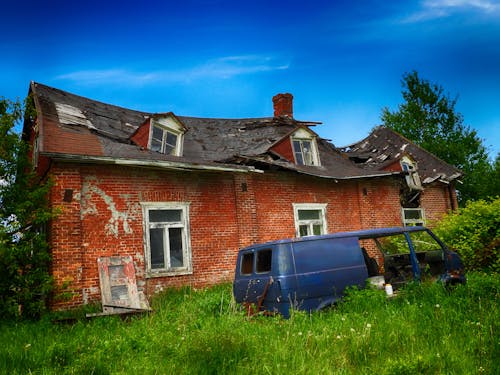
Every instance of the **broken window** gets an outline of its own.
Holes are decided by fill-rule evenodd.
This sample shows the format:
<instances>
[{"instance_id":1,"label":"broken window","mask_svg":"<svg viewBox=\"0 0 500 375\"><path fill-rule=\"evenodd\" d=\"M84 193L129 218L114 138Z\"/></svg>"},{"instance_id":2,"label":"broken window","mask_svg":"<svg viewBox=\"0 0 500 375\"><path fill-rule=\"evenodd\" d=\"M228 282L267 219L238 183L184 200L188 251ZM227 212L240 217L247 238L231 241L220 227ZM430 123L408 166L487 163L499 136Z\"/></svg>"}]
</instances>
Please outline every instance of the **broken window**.
<instances>
[{"instance_id":1,"label":"broken window","mask_svg":"<svg viewBox=\"0 0 500 375\"><path fill-rule=\"evenodd\" d=\"M255 260L255 273L267 273L271 271L272 263L272 249L264 249L254 252L250 252L246 253L241 257L240 270L240 275L251 275L254 271L254 258Z\"/></svg>"},{"instance_id":2,"label":"broken window","mask_svg":"<svg viewBox=\"0 0 500 375\"><path fill-rule=\"evenodd\" d=\"M409 188L415 190L421 190L422 188L420 178L418 174L416 165L409 157L405 156L401 159L401 166L403 171L408 173L406 177L406 181Z\"/></svg>"},{"instance_id":3,"label":"broken window","mask_svg":"<svg viewBox=\"0 0 500 375\"><path fill-rule=\"evenodd\" d=\"M261 250L257 252L256 267L256 272L259 273L266 273L271 271L272 257L272 250L270 249L264 249L266 250Z\"/></svg>"},{"instance_id":4,"label":"broken window","mask_svg":"<svg viewBox=\"0 0 500 375\"><path fill-rule=\"evenodd\" d=\"M241 259L241 263L240 272L243 275L248 275L252 274L253 270L254 253L252 252L248 252L250 253L245 253Z\"/></svg>"},{"instance_id":5,"label":"broken window","mask_svg":"<svg viewBox=\"0 0 500 375\"><path fill-rule=\"evenodd\" d=\"M170 155L178 155L177 148L178 150L178 143L179 135L167 129L156 125L152 127L151 144L151 150L159 152Z\"/></svg>"},{"instance_id":6,"label":"broken window","mask_svg":"<svg viewBox=\"0 0 500 375\"><path fill-rule=\"evenodd\" d=\"M173 115L166 115L161 117L156 117L151 120L151 125L149 139L149 148L151 150L169 155L180 156L182 155L183 135L186 129L184 127Z\"/></svg>"},{"instance_id":7,"label":"broken window","mask_svg":"<svg viewBox=\"0 0 500 375\"><path fill-rule=\"evenodd\" d=\"M162 203L164 204L143 204L146 238L146 257L147 271L151 273L185 273L191 271L191 260L188 217L188 204L174 204Z\"/></svg>"},{"instance_id":8,"label":"broken window","mask_svg":"<svg viewBox=\"0 0 500 375\"><path fill-rule=\"evenodd\" d=\"M402 213L403 225L406 226L424 226L425 224L424 209L420 208L402 208Z\"/></svg>"},{"instance_id":9,"label":"broken window","mask_svg":"<svg viewBox=\"0 0 500 375\"><path fill-rule=\"evenodd\" d=\"M296 231L296 236L299 237L326 234L326 217L325 219L326 204L294 204L294 211Z\"/></svg>"},{"instance_id":10,"label":"broken window","mask_svg":"<svg viewBox=\"0 0 500 375\"><path fill-rule=\"evenodd\" d=\"M316 139L316 135L310 130L303 127L298 127L290 136L290 140L294 157L295 162L297 165L316 166L320 166L320 161Z\"/></svg>"},{"instance_id":11,"label":"broken window","mask_svg":"<svg viewBox=\"0 0 500 375\"><path fill-rule=\"evenodd\" d=\"M295 160L298 165L305 165L312 166L319 165L319 159L317 155L314 139L301 139L293 138L292 143Z\"/></svg>"}]
</instances>

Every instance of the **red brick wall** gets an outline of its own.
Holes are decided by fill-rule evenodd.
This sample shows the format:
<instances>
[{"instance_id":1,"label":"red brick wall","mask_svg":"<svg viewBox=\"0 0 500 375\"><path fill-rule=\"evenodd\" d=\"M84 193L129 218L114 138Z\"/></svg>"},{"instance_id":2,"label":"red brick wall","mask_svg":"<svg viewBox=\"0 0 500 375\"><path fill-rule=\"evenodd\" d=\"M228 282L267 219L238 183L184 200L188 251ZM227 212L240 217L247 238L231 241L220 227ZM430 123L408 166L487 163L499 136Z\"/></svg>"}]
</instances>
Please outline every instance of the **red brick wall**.
<instances>
[{"instance_id":1,"label":"red brick wall","mask_svg":"<svg viewBox=\"0 0 500 375\"><path fill-rule=\"evenodd\" d=\"M82 223L80 219L80 203L81 181L80 173L77 167L69 166L63 169L55 167L53 171L53 185L50 195L50 201L57 211L58 215L50 224L49 238L52 249L52 262L51 271L56 282L58 292L68 292L74 294L68 303L71 305L78 305L85 301L81 292L84 285L83 280L84 268L89 267L84 264L84 253L82 247L83 242ZM64 202L65 191L71 192L71 201ZM56 297L55 303L61 303L60 302Z\"/></svg>"},{"instance_id":2,"label":"red brick wall","mask_svg":"<svg viewBox=\"0 0 500 375\"><path fill-rule=\"evenodd\" d=\"M67 166L63 169L55 166L51 174L55 183L51 193L52 204L61 208L61 213L53 222L51 228L51 240L54 264L53 271L57 284L61 289L64 283L69 283L69 291L77 292L73 299L65 302L55 301L55 307L74 306L85 302L100 301L99 280L96 260L99 256L130 255L134 259L139 289L145 290L149 294L164 287L186 285L200 286L232 279L236 253L240 246L236 204L235 183L232 174L163 172L115 167L85 166ZM190 202L190 226L193 275L146 279L145 275L142 213L141 202ZM63 200L65 189L73 189L73 201L69 203ZM252 213L251 207L248 216L251 221ZM252 237L245 242L255 242ZM242 216L242 225L247 220Z\"/></svg>"},{"instance_id":3,"label":"red brick wall","mask_svg":"<svg viewBox=\"0 0 500 375\"><path fill-rule=\"evenodd\" d=\"M432 226L434 222L440 219L444 214L449 212L457 207L456 202L456 197L454 193L454 189L452 189L452 193L450 198L450 190L448 185L440 184L434 184L423 191L420 198L421 206L425 210L426 226Z\"/></svg>"},{"instance_id":4,"label":"red brick wall","mask_svg":"<svg viewBox=\"0 0 500 375\"><path fill-rule=\"evenodd\" d=\"M263 174L164 171L104 166L61 165L55 164L52 169L54 184L51 194L52 205L60 207L60 215L53 221L50 232L53 256L53 273L58 287L68 286L66 290L75 293L73 298L65 301L55 300L54 307L63 308L100 300L99 279L96 259L101 256L129 255L134 259L138 288L149 295L166 287L185 285L199 287L232 279L237 250L250 244L295 236L294 216L292 203L327 203L326 218L329 232L397 225L401 225L399 201L399 187L395 179L374 179L362 181L335 181L285 172L267 172ZM192 255L192 275L146 278L145 272L143 224L141 202L190 202L190 232ZM67 189L72 189L72 201L63 200Z\"/></svg>"}]
</instances>

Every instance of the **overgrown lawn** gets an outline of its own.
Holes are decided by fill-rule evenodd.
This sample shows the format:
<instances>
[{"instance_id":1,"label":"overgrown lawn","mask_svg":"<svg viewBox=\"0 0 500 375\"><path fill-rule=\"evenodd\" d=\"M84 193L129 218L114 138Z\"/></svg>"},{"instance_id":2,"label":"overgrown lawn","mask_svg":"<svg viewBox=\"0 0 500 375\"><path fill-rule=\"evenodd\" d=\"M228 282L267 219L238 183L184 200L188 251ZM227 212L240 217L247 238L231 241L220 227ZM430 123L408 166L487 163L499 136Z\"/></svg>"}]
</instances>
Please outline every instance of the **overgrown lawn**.
<instances>
[{"instance_id":1,"label":"overgrown lawn","mask_svg":"<svg viewBox=\"0 0 500 375\"><path fill-rule=\"evenodd\" d=\"M279 317L256 316L248 318L232 300L230 284L201 290L170 290L152 300L154 312L125 320L115 316L86 320L83 316L75 322L55 323L53 314L38 322L0 322L0 373L13 374L261 374L498 374L500 357L498 327L500 319L497 304L500 293L500 276L477 273L468 274L468 284L447 292L440 284L409 285L395 297L388 299L382 291L369 290L351 291L343 303L332 309L312 314L294 312L288 321Z\"/></svg>"}]
</instances>

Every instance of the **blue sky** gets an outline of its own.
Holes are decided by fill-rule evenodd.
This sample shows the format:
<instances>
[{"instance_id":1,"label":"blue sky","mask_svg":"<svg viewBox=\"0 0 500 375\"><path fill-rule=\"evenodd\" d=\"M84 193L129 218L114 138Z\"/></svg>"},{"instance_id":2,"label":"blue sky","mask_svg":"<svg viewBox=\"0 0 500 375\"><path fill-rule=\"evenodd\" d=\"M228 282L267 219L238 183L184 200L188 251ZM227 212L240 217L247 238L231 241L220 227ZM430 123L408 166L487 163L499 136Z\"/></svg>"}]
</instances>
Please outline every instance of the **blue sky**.
<instances>
[{"instance_id":1,"label":"blue sky","mask_svg":"<svg viewBox=\"0 0 500 375\"><path fill-rule=\"evenodd\" d=\"M215 0L151 1L56 1L18 1L3 2L0 18L0 96L12 99L25 97L31 80L104 102L150 112L172 112L186 116L232 118L272 116L272 96L283 91L294 94L294 114L296 119L323 122L314 130L340 147L364 138L379 123L383 106L395 110L401 102L401 78L404 73L416 70L421 77L441 85L451 97L458 97L456 109L463 114L465 124L476 130L493 157L500 151L500 0L444 0L398 1L376 0L344 1L219 1Z\"/></svg>"}]
</instances>

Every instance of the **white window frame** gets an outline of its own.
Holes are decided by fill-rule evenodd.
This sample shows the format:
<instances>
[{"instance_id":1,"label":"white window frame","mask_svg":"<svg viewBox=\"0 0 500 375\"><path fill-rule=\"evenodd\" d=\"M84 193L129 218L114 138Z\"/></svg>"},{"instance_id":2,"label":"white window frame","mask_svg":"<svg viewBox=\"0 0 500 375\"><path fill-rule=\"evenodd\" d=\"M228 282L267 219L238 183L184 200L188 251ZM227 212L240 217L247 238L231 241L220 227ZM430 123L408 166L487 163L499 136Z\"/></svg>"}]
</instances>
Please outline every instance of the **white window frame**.
<instances>
[{"instance_id":1,"label":"white window frame","mask_svg":"<svg viewBox=\"0 0 500 375\"><path fill-rule=\"evenodd\" d=\"M290 140L293 154L296 165L316 166L320 166L321 165L317 146L316 137L312 134L303 129L299 129L291 135ZM297 157L297 153L294 146L294 142L300 142L300 152L303 163L300 163ZM303 143L304 141L309 142L311 147L310 153L310 157L306 158L306 152L305 154Z\"/></svg>"},{"instance_id":2,"label":"white window frame","mask_svg":"<svg viewBox=\"0 0 500 375\"><path fill-rule=\"evenodd\" d=\"M185 202L145 202L141 203L143 214L144 251L145 257L146 277L173 276L192 273L192 257L190 233L189 214L189 203ZM183 267L170 267L168 234L164 236L164 251L165 267L153 269L151 265L151 253L150 230L150 229L164 228L166 234L169 228L182 228ZM149 223L149 212L152 210L180 210L182 213L181 221L177 222Z\"/></svg>"},{"instance_id":3,"label":"white window frame","mask_svg":"<svg viewBox=\"0 0 500 375\"><path fill-rule=\"evenodd\" d=\"M321 225L321 234L327 234L327 228L326 214L327 204L313 203L293 203L294 217L295 228L296 238L301 237L300 232L300 227L306 224L308 228L308 232L307 236L314 235L313 230L313 225ZM320 212L320 219L314 220L299 220L299 210L315 210Z\"/></svg>"},{"instance_id":4,"label":"white window frame","mask_svg":"<svg viewBox=\"0 0 500 375\"><path fill-rule=\"evenodd\" d=\"M422 208L401 208L402 221L404 226L425 226L425 210ZM413 211L420 212L420 218L416 219L406 219L405 212L407 212L408 211Z\"/></svg>"},{"instance_id":5,"label":"white window frame","mask_svg":"<svg viewBox=\"0 0 500 375\"><path fill-rule=\"evenodd\" d=\"M149 143L148 148L152 150L153 136L153 130L156 128L161 130L162 132L161 149L156 151L162 153L169 155L178 156L182 156L183 136L183 132L180 126L176 124L170 119L163 119L161 120L152 120L150 132L149 137ZM177 137L175 146L172 153L166 153L167 138L169 132Z\"/></svg>"}]
</instances>

